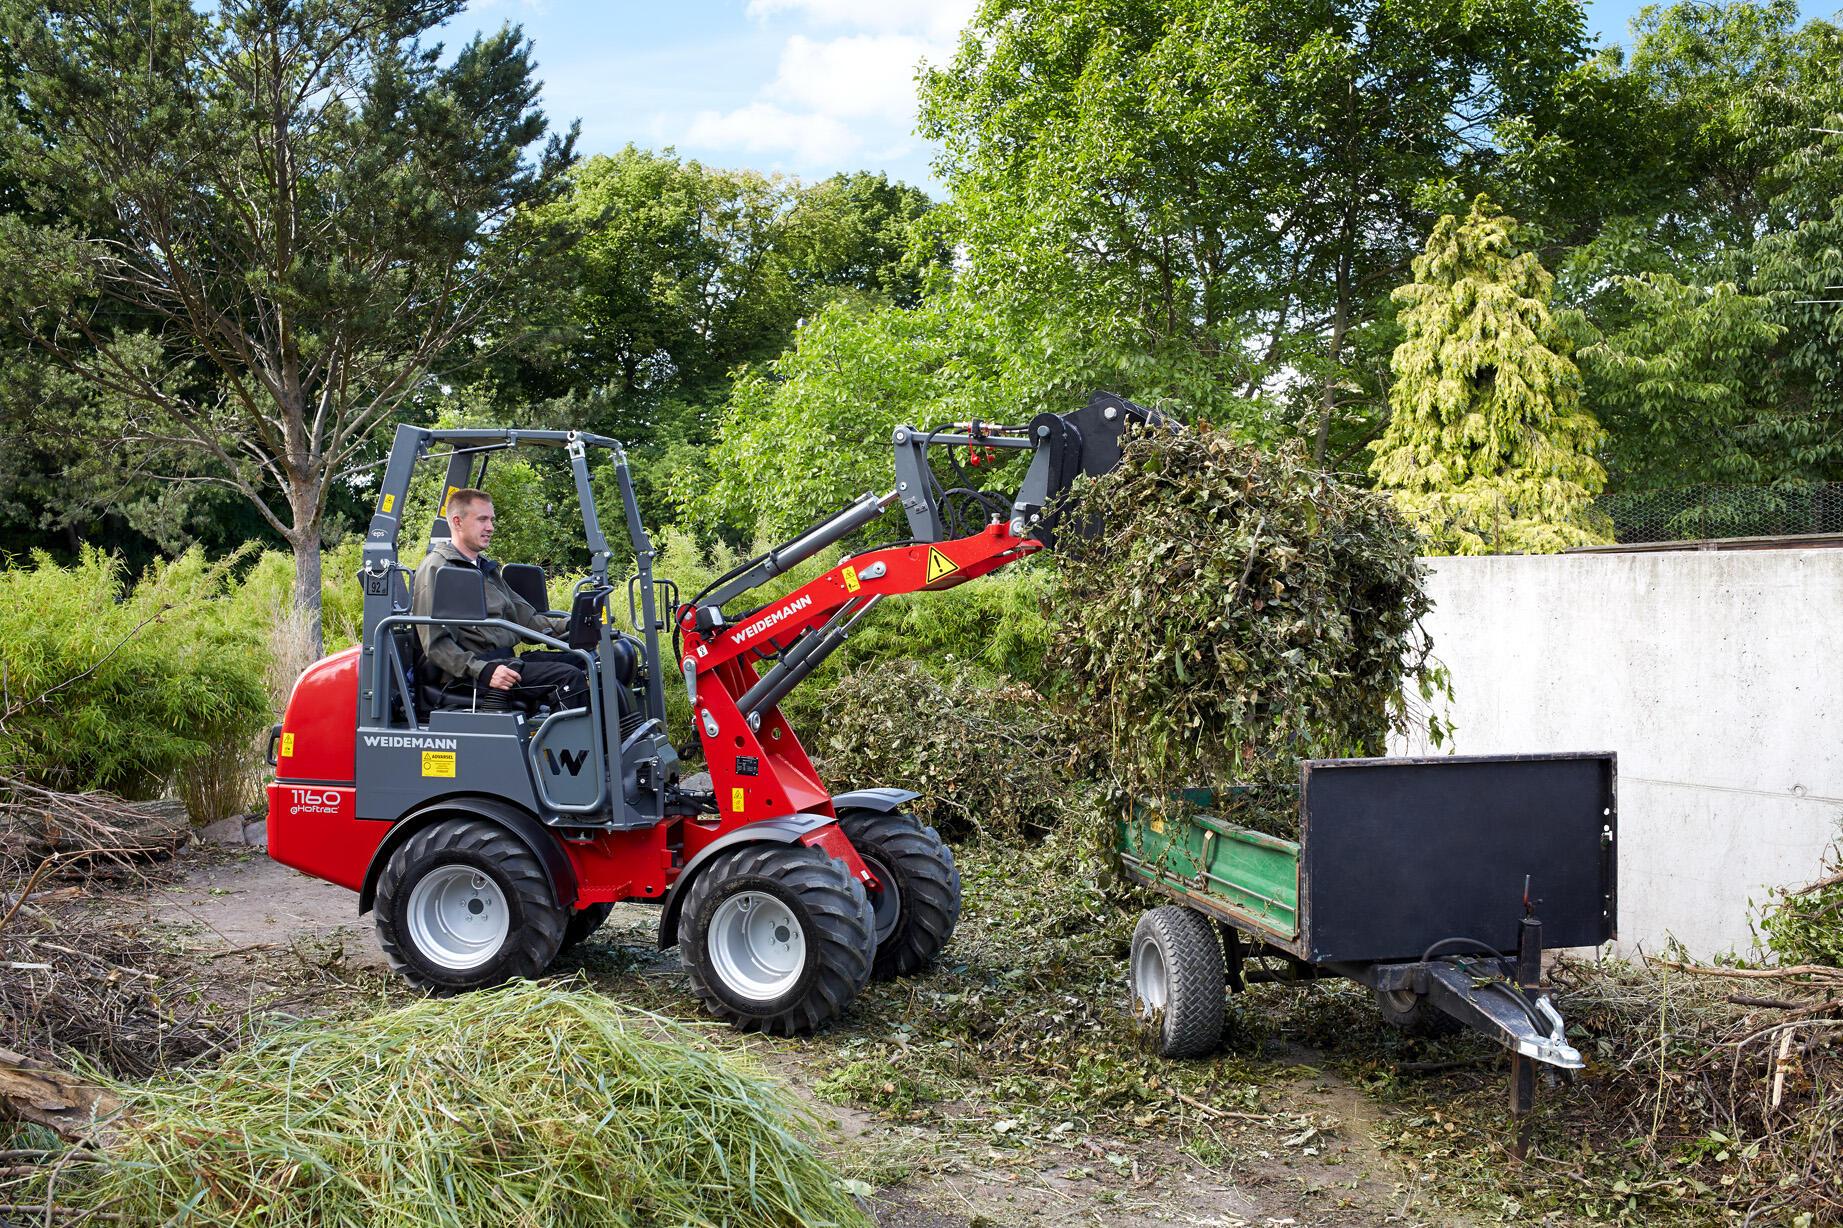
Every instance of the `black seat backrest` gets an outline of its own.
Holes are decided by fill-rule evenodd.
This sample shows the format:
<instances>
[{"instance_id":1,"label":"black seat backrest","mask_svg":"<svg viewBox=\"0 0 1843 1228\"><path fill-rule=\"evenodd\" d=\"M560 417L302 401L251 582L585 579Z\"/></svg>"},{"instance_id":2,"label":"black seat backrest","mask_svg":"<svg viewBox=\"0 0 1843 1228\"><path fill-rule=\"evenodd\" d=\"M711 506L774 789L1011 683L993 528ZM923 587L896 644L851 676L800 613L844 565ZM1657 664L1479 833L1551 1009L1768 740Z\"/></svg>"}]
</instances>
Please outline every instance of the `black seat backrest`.
<instances>
[{"instance_id":1,"label":"black seat backrest","mask_svg":"<svg viewBox=\"0 0 1843 1228\"><path fill-rule=\"evenodd\" d=\"M542 568L534 564L523 563L501 564L501 572L508 587L518 596L530 604L537 613L545 613L550 609L547 592L546 576Z\"/></svg>"},{"instance_id":2,"label":"black seat backrest","mask_svg":"<svg viewBox=\"0 0 1843 1228\"><path fill-rule=\"evenodd\" d=\"M475 568L449 565L439 568L434 574L434 586L431 616L439 620L484 620L487 616L484 575Z\"/></svg>"},{"instance_id":3,"label":"black seat backrest","mask_svg":"<svg viewBox=\"0 0 1843 1228\"><path fill-rule=\"evenodd\" d=\"M475 568L445 564L434 572L430 617L440 620L472 620L487 618L484 575ZM418 710L424 720L433 709L468 706L476 700L471 687L466 681L450 681L441 676L423 654L421 638L413 635L415 664L413 673Z\"/></svg>"}]
</instances>

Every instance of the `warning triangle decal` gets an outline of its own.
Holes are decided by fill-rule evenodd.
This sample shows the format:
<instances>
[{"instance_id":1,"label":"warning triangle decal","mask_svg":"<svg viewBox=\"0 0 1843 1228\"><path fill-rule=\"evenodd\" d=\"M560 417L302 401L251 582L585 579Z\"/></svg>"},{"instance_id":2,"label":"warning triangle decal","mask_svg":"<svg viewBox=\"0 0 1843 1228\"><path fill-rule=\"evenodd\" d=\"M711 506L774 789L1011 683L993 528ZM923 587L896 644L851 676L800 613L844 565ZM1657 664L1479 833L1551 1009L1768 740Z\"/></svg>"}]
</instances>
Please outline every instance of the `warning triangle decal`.
<instances>
[{"instance_id":1,"label":"warning triangle decal","mask_svg":"<svg viewBox=\"0 0 1843 1228\"><path fill-rule=\"evenodd\" d=\"M930 547L926 571L926 582L931 584L960 570L959 566L936 548Z\"/></svg>"}]
</instances>

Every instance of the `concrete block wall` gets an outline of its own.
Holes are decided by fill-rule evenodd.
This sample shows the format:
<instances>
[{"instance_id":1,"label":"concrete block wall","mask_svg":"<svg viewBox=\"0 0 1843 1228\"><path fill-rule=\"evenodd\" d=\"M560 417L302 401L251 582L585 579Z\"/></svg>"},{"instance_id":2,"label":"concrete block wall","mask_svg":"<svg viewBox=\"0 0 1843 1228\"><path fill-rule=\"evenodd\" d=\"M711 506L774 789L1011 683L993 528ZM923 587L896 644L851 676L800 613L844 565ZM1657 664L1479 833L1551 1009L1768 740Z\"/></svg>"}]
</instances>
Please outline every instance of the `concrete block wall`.
<instances>
[{"instance_id":1,"label":"concrete block wall","mask_svg":"<svg viewBox=\"0 0 1843 1228\"><path fill-rule=\"evenodd\" d=\"M1457 754L1613 750L1619 757L1620 946L1656 952L1672 936L1699 957L1752 949L1751 903L1763 900L1769 886L1805 884L1818 876L1826 849L1843 835L1843 549L1696 551L1429 559L1435 653L1453 672ZM1439 753L1411 742L1395 748L1401 753Z\"/></svg>"}]
</instances>

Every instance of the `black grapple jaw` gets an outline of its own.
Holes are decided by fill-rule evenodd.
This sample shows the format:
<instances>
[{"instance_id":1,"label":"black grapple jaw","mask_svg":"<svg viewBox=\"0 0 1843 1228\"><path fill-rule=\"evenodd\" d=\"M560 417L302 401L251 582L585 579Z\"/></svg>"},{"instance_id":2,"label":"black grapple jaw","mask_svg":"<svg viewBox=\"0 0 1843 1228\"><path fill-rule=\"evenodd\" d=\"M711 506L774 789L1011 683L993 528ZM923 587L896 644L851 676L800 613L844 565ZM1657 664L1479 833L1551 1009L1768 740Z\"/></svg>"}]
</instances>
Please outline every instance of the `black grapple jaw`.
<instances>
[{"instance_id":1,"label":"black grapple jaw","mask_svg":"<svg viewBox=\"0 0 1843 1228\"><path fill-rule=\"evenodd\" d=\"M1034 454L1013 505L1011 527L1015 535L1034 537L1053 549L1058 536L1092 538L1105 527L1092 517L1087 523L1062 515L1055 504L1080 475L1099 476L1116 468L1121 461L1123 440L1130 430L1173 424L1166 417L1109 392L1095 392L1084 407L1067 414L1041 413L1028 426Z\"/></svg>"}]
</instances>

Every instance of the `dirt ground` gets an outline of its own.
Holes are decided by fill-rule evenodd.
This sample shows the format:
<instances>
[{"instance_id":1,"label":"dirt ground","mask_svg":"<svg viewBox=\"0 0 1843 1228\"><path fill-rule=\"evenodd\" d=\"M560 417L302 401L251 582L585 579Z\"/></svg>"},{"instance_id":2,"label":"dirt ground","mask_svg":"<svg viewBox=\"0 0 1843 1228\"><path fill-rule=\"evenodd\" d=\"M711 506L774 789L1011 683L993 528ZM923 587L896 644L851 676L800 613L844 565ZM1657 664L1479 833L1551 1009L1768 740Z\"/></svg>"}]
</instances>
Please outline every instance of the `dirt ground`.
<instances>
[{"instance_id":1,"label":"dirt ground","mask_svg":"<svg viewBox=\"0 0 1843 1228\"><path fill-rule=\"evenodd\" d=\"M657 910L625 904L560 972L577 972L612 996L691 1023L785 1079L814 1108L841 1162L876 1189L879 1223L904 1228L1173 1224L1239 1228L1473 1223L1433 1207L1409 1168L1382 1151L1373 1128L1384 1109L1302 1047L1286 1049L1272 1065L1258 1112L1190 1100L1198 1132L1174 1147L1169 1134L1094 1131L1078 1112L1048 1128L999 1115L992 1105L966 1102L936 1105L927 1115L867 1111L815 1090L829 1070L864 1047L886 1043L887 1012L865 1008L819 1037L788 1042L738 1034L700 1019L674 955L659 953L653 941ZM295 959L375 977L379 995L402 993L353 894L273 863L257 848L207 846L182 852L175 875L140 898L118 897L107 906L168 931L176 946L272 984ZM865 998L916 991L895 985L871 987Z\"/></svg>"}]
</instances>

